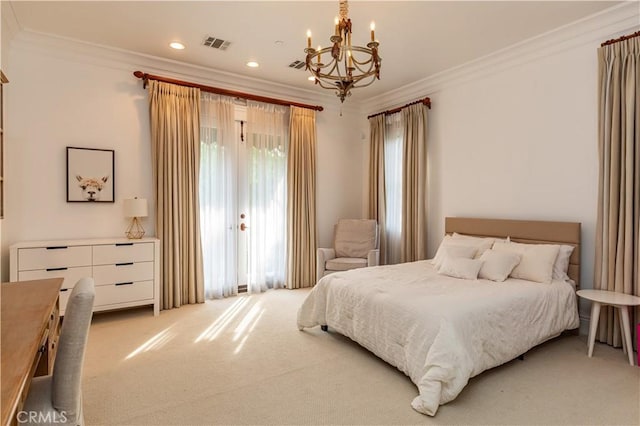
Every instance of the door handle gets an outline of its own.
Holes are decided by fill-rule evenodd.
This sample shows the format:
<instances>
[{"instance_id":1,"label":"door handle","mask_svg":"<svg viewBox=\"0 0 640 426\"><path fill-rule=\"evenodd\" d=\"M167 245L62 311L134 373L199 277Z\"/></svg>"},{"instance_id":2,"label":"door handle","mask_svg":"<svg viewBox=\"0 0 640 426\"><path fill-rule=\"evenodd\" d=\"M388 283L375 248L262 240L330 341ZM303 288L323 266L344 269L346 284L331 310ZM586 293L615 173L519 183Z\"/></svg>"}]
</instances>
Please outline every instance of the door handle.
<instances>
[{"instance_id":1,"label":"door handle","mask_svg":"<svg viewBox=\"0 0 640 426\"><path fill-rule=\"evenodd\" d=\"M244 231L249 228L246 224L245 226L245 223L241 223L240 226L240 230L243 231Z\"/></svg>"}]
</instances>

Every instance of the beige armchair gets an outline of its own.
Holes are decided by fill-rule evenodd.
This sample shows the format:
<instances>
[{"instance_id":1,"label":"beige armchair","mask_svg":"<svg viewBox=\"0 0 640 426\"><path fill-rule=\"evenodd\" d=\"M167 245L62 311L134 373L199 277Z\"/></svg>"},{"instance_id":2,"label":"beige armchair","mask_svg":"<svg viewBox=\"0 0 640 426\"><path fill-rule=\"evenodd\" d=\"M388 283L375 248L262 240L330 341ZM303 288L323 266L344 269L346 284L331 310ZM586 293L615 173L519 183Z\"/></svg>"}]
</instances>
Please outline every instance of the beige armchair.
<instances>
[{"instance_id":1,"label":"beige armchair","mask_svg":"<svg viewBox=\"0 0 640 426\"><path fill-rule=\"evenodd\" d=\"M57 354L52 375L35 378L32 382L25 402L22 411L27 412L26 421L20 423L32 425L84 425L82 405L81 385L82 371L85 351L92 314L95 295L94 282L92 278L82 278L74 287L69 298L59 338Z\"/></svg>"},{"instance_id":2,"label":"beige armchair","mask_svg":"<svg viewBox=\"0 0 640 426\"><path fill-rule=\"evenodd\" d=\"M376 220L362 219L340 219L335 227L333 248L317 248L317 281L329 273L379 265L378 237L378 228Z\"/></svg>"}]
</instances>

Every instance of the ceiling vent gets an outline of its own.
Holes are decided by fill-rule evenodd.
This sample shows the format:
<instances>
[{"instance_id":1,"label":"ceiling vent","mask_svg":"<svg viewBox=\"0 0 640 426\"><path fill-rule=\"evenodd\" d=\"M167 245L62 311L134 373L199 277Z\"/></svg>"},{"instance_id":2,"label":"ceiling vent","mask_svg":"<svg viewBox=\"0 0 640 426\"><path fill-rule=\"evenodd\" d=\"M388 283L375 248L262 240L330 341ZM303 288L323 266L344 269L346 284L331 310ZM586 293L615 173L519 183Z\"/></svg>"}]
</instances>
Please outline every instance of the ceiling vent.
<instances>
[{"instance_id":1,"label":"ceiling vent","mask_svg":"<svg viewBox=\"0 0 640 426\"><path fill-rule=\"evenodd\" d=\"M297 60L288 65L290 68L294 68L299 70L304 68L305 66L305 62Z\"/></svg>"},{"instance_id":2,"label":"ceiling vent","mask_svg":"<svg viewBox=\"0 0 640 426\"><path fill-rule=\"evenodd\" d=\"M204 40L203 45L209 47L214 48L220 50L226 50L230 44L230 41L228 41L214 37L210 36L207 36Z\"/></svg>"}]
</instances>

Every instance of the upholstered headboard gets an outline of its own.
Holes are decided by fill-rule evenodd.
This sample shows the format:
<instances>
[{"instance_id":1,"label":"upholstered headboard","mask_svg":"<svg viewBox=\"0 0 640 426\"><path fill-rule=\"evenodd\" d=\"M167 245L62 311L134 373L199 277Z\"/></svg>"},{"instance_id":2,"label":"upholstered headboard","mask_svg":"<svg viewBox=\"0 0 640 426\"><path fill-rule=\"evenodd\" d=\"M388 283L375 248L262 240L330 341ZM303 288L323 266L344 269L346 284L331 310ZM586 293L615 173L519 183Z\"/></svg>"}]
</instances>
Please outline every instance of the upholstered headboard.
<instances>
[{"instance_id":1,"label":"upholstered headboard","mask_svg":"<svg viewBox=\"0 0 640 426\"><path fill-rule=\"evenodd\" d=\"M580 257L581 235L581 224L574 222L565 222L543 221L494 219L446 217L445 222L445 234L451 234L455 232L475 236L509 238L515 242L526 243L559 244L571 245L575 247L572 253L568 270L568 275L576 283L576 289L580 289Z\"/></svg>"}]
</instances>

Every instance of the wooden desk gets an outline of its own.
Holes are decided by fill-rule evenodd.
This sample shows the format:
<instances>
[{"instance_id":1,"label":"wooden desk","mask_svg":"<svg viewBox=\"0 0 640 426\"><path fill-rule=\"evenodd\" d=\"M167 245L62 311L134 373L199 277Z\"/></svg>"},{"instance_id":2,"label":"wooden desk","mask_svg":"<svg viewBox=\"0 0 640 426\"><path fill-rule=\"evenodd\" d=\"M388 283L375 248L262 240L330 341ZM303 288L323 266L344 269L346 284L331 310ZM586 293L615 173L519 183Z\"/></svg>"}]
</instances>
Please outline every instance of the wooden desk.
<instances>
[{"instance_id":1,"label":"wooden desk","mask_svg":"<svg viewBox=\"0 0 640 426\"><path fill-rule=\"evenodd\" d=\"M1 367L0 371L1 377L1 426L15 424L17 412L21 409L28 392L32 377L36 374L50 374L52 370L60 323L58 306L59 292L63 282L62 278L7 283L2 283L0 287L1 311L1 338L0 349Z\"/></svg>"}]
</instances>

